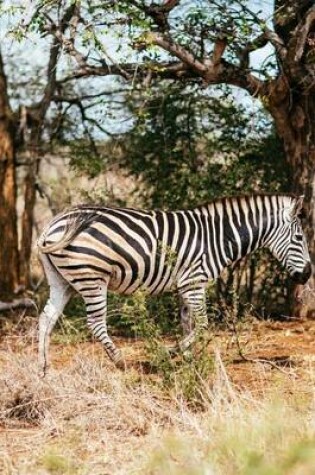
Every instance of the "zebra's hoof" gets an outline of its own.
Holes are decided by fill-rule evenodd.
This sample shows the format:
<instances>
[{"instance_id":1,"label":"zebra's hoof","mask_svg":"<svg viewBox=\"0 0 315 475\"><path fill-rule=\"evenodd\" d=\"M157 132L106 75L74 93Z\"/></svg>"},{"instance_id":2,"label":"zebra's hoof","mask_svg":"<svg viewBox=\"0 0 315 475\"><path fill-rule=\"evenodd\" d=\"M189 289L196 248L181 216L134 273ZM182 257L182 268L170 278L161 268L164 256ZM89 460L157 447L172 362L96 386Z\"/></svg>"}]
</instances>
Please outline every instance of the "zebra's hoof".
<instances>
[{"instance_id":1,"label":"zebra's hoof","mask_svg":"<svg viewBox=\"0 0 315 475\"><path fill-rule=\"evenodd\" d=\"M46 375L47 373L48 365L45 360L44 364L41 360L38 365L38 369L37 373L39 378L43 379Z\"/></svg>"},{"instance_id":2,"label":"zebra's hoof","mask_svg":"<svg viewBox=\"0 0 315 475\"><path fill-rule=\"evenodd\" d=\"M178 356L178 355L180 352L180 347L177 345L169 347L166 348L166 349L168 353L171 358Z\"/></svg>"},{"instance_id":3,"label":"zebra's hoof","mask_svg":"<svg viewBox=\"0 0 315 475\"><path fill-rule=\"evenodd\" d=\"M126 363L124 359L122 358L119 359L115 361L114 362L114 363L116 367L117 368L123 371L127 370L126 369Z\"/></svg>"},{"instance_id":4,"label":"zebra's hoof","mask_svg":"<svg viewBox=\"0 0 315 475\"><path fill-rule=\"evenodd\" d=\"M39 368L41 369L38 370L38 376L40 379L44 379L46 375L46 369Z\"/></svg>"},{"instance_id":5,"label":"zebra's hoof","mask_svg":"<svg viewBox=\"0 0 315 475\"><path fill-rule=\"evenodd\" d=\"M191 350L189 349L185 349L182 353L183 360L189 363L190 362L192 362L194 358L193 359L193 354Z\"/></svg>"}]
</instances>

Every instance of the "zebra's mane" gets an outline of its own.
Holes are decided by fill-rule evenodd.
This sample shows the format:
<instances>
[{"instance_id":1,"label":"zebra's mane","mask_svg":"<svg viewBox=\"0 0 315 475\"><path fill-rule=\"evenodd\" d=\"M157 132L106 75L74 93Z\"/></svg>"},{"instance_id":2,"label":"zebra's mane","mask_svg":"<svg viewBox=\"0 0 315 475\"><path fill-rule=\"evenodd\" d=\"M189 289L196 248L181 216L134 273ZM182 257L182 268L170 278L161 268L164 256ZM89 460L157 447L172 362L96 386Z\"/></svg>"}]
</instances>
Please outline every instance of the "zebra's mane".
<instances>
[{"instance_id":1,"label":"zebra's mane","mask_svg":"<svg viewBox=\"0 0 315 475\"><path fill-rule=\"evenodd\" d=\"M231 195L223 196L205 203L197 208L201 208L205 206L210 207L215 204L220 203L225 204L226 202L240 204L245 201L253 200L256 205L258 199L265 200L263 199L279 198L283 200L282 203L280 201L279 204L284 206L286 205L285 201L288 200L291 202L297 200L298 196L292 193L280 193L282 192L277 193L267 192L261 193L245 193L238 195Z\"/></svg>"},{"instance_id":2,"label":"zebra's mane","mask_svg":"<svg viewBox=\"0 0 315 475\"><path fill-rule=\"evenodd\" d=\"M271 197L290 198L291 200L295 200L299 197L292 193L285 193L277 192L279 193L265 192L254 192L252 193L245 193L238 195L229 195L220 197L201 204L192 208L186 208L187 210L196 209L209 206L213 204L229 201L232 202L242 201L243 199L258 198ZM153 211L161 211L155 208L151 210L138 208L112 205L100 204L102 205L94 204L79 204L65 210L62 214L84 211L103 211L107 209L127 209L133 211L141 211L142 214L148 212L149 215ZM161 209L163 211L180 211L180 209L176 210L165 209Z\"/></svg>"}]
</instances>

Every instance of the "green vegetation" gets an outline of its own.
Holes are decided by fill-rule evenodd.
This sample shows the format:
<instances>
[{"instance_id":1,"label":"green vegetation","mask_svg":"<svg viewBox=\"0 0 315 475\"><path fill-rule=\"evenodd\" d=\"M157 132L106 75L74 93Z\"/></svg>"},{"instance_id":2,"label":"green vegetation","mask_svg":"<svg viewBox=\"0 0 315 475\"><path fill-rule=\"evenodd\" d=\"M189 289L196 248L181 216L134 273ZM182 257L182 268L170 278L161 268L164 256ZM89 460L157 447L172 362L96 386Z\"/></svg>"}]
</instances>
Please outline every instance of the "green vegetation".
<instances>
[{"instance_id":1,"label":"green vegetation","mask_svg":"<svg viewBox=\"0 0 315 475\"><path fill-rule=\"evenodd\" d=\"M78 462L74 462L73 460L69 459L63 455L60 455L61 449L58 451L51 449L45 453L42 457L39 464L41 466L50 474L55 475L73 475L81 473L84 473L84 470L78 468L79 466Z\"/></svg>"},{"instance_id":2,"label":"green vegetation","mask_svg":"<svg viewBox=\"0 0 315 475\"><path fill-rule=\"evenodd\" d=\"M141 372L141 367L128 366L125 372L115 370L98 344L71 351L69 346L55 347L53 354L54 364L45 380L38 377L36 352L29 337L25 338L15 350L7 337L7 350L0 355L1 372L0 383L1 396L0 411L0 424L5 430L0 431L0 470L4 475L21 474L59 474L80 475L92 473L96 475L129 473L163 475L199 474L238 475L312 475L315 459L314 406L313 399L314 359L302 359L302 354L296 355L294 367L283 372L247 362L243 366L242 389L232 382L237 368L221 359L232 361L235 351L232 339L226 347L217 335L212 342L216 349L210 371L203 371L199 362L192 363L190 367L182 358L173 363L172 376L166 384L164 369L159 366L156 371ZM259 332L268 332L268 337L274 337L265 323L261 323ZM242 338L248 339L254 335L252 330L243 331ZM129 363L135 363L139 355L129 353ZM266 344L260 340L259 349L264 351ZM147 358L152 359L148 348ZM58 368L53 368L58 360Z\"/></svg>"},{"instance_id":3,"label":"green vegetation","mask_svg":"<svg viewBox=\"0 0 315 475\"><path fill-rule=\"evenodd\" d=\"M190 208L223 195L257 191L292 192L305 195L307 234L314 262L314 165L315 109L313 0L262 2L128 0L101 2L70 0L58 1L36 0L32 2L0 2L1 25L0 78L0 190L0 237L5 236L0 245L0 301L20 298L15 292L34 298L41 310L47 288L41 284L41 271L31 269L31 247L49 216L78 201L165 209ZM108 327L126 357L127 371L116 371L100 344L91 341L82 300L72 299L52 336L52 364L45 380L37 376L37 319L20 310L1 313L0 372L0 473L6 475L114 475L313 475L315 466L314 393L314 324L311 320L283 322L271 330L264 317L287 315L291 290L284 272L263 252L258 252L209 286L207 306L210 324L191 350L173 355L168 349L181 339L177 296L150 297L141 291L127 298L111 294L108 300ZM314 313L314 298L303 308L304 315ZM262 47L272 53L261 62L254 59L265 56ZM175 258L170 252L166 261L171 265ZM74 170L84 185L73 180ZM248 359L240 357L245 348Z\"/></svg>"}]
</instances>

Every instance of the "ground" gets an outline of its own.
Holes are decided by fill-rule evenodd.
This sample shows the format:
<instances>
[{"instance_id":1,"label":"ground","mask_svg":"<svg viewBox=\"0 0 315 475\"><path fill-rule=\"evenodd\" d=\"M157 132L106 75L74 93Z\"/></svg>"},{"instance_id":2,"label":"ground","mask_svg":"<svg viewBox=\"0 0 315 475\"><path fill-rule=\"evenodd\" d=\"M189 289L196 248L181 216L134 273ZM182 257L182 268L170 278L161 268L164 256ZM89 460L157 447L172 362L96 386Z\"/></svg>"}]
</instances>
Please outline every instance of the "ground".
<instances>
[{"instance_id":1,"label":"ground","mask_svg":"<svg viewBox=\"0 0 315 475\"><path fill-rule=\"evenodd\" d=\"M238 326L237 332L217 330L208 348L210 358L215 357L211 375L204 377L198 390L202 397L200 406L192 405L181 390L179 380L167 389L160 382L158 373L150 371L142 340L117 339L126 357L127 367L125 373L113 368L97 341L71 344L53 343L51 347L51 367L46 378L41 380L37 374L35 321L31 319L30 331L19 330L20 322L2 337L0 347L0 395L0 473L13 474L85 473L94 475L139 473L158 474L209 474L214 473L237 474L313 474L315 465L315 422L314 399L315 353L315 320L269 321L250 320Z\"/></svg>"}]
</instances>

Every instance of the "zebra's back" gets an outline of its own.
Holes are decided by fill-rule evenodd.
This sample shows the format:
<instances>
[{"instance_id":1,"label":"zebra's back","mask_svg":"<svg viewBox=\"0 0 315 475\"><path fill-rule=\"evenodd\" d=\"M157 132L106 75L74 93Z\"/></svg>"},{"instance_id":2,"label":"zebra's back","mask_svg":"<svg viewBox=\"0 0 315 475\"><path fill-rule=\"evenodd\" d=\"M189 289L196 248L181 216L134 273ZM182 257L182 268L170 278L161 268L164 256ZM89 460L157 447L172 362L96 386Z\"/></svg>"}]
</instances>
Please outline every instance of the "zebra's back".
<instances>
[{"instance_id":1,"label":"zebra's back","mask_svg":"<svg viewBox=\"0 0 315 475\"><path fill-rule=\"evenodd\" d=\"M201 265L202 261L204 228L202 222L203 218L200 210L182 211L145 211L123 208L107 208L85 207L70 211L55 219L45 233L45 242L48 246L59 241L71 226L70 222L76 223L77 229L69 243L60 249L50 253L50 258L59 271L73 286L88 285L89 279L94 283L96 279L106 280L110 290L125 294L130 294L140 288L151 294L156 294L170 290L175 286L180 286L188 271Z\"/></svg>"}]
</instances>

